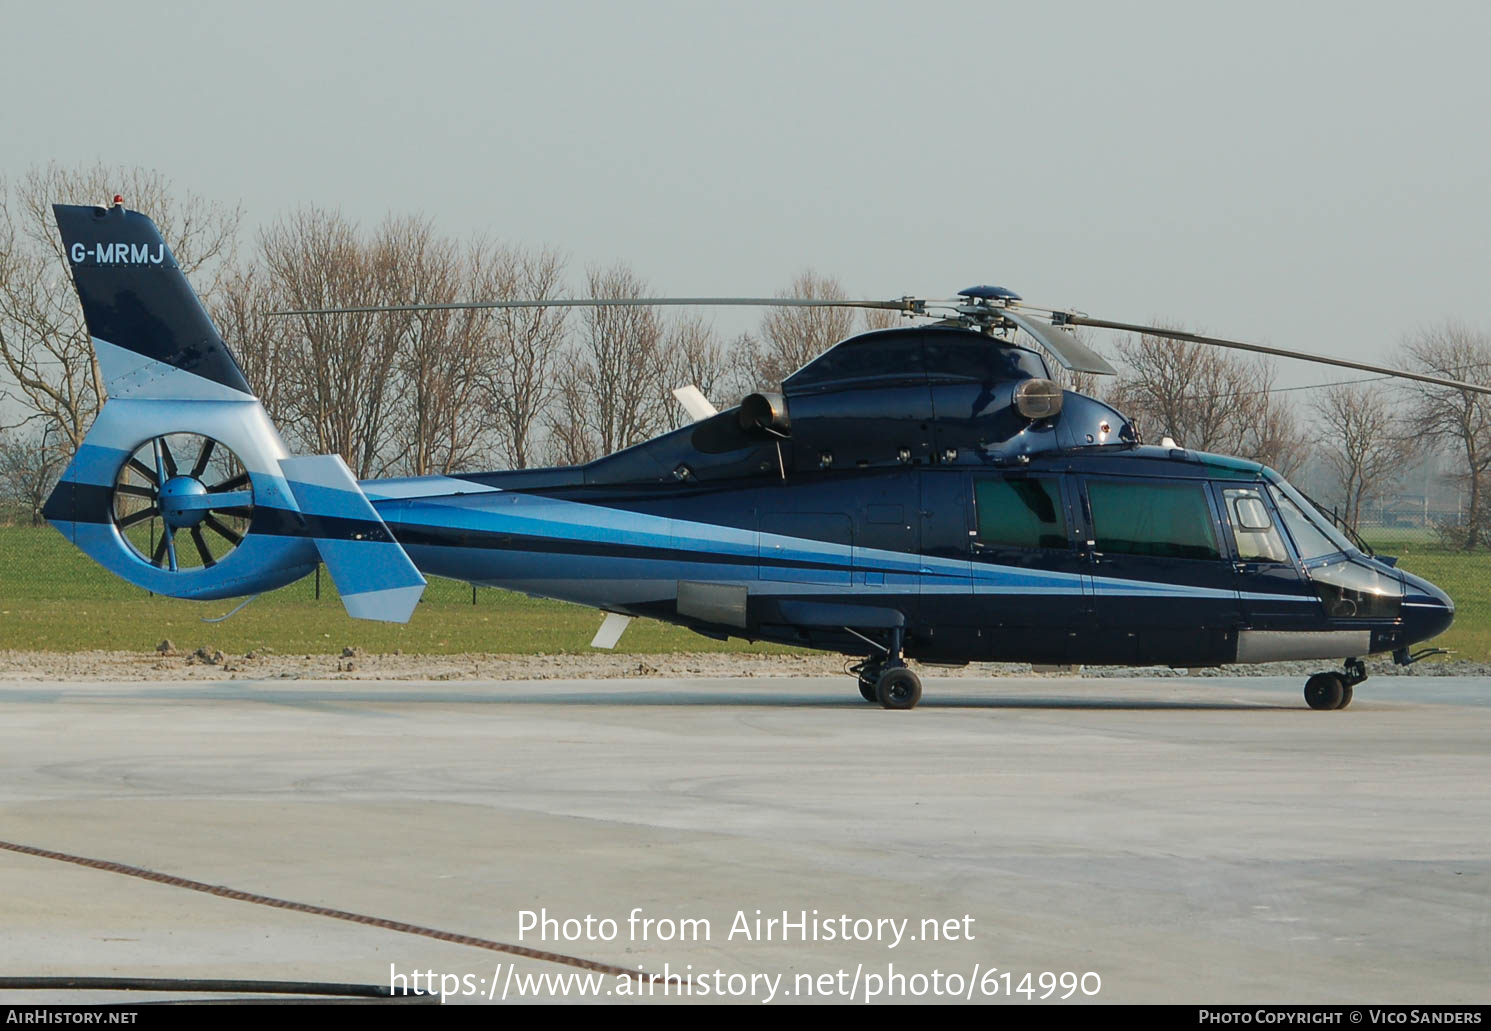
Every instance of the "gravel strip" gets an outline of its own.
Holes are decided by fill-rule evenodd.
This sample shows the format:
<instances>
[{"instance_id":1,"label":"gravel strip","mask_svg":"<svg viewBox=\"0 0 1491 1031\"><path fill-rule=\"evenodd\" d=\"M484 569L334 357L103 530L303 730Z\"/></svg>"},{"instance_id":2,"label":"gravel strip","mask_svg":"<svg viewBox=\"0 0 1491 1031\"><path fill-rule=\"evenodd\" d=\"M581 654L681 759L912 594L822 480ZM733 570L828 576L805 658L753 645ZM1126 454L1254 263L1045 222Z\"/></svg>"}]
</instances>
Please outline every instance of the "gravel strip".
<instances>
[{"instance_id":1,"label":"gravel strip","mask_svg":"<svg viewBox=\"0 0 1491 1031\"><path fill-rule=\"evenodd\" d=\"M729 653L616 654L608 652L516 655L476 654L441 655L369 654L349 648L340 655L282 655L262 651L232 656L205 647L189 652L143 653L116 651L54 652L0 651L0 678L11 681L128 681L257 679L491 680L599 679L635 677L782 677L840 675L853 660L828 654L772 655ZM1331 660L1193 669L1092 667L1075 674L1087 677L1144 676L1307 676L1337 666ZM1368 661L1369 675L1491 676L1491 664L1436 657L1404 669L1385 659ZM912 664L925 677L989 678L1033 675L1030 664L974 663L960 668ZM1073 676L1064 670L1036 675Z\"/></svg>"}]
</instances>

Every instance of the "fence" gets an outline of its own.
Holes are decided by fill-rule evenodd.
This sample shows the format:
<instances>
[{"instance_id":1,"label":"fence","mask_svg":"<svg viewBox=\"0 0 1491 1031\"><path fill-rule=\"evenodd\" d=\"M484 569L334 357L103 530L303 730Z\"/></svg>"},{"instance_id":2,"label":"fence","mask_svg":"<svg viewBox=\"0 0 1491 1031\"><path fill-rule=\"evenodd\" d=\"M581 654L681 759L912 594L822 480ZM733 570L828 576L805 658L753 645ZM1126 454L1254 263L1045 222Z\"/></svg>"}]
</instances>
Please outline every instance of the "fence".
<instances>
[{"instance_id":1,"label":"fence","mask_svg":"<svg viewBox=\"0 0 1491 1031\"><path fill-rule=\"evenodd\" d=\"M330 579L321 572L258 599L222 623L202 622L226 614L237 602L194 603L154 597L103 570L48 527L0 526L0 650L51 651L102 649L149 651L164 638L191 649L203 644L241 652L261 647L283 653L327 653L351 647L372 651L442 654L455 652L546 653L584 651L598 626L598 616L589 609L446 580L432 580L414 619L407 625L374 624L347 619ZM1455 651L1459 657L1491 662L1491 550L1459 551L1444 547L1432 529L1365 525L1361 531L1367 545L1446 590L1458 605L1455 626L1436 643ZM734 641L722 644L676 628L641 621L626 632L620 650L642 652L742 650L777 650Z\"/></svg>"}]
</instances>

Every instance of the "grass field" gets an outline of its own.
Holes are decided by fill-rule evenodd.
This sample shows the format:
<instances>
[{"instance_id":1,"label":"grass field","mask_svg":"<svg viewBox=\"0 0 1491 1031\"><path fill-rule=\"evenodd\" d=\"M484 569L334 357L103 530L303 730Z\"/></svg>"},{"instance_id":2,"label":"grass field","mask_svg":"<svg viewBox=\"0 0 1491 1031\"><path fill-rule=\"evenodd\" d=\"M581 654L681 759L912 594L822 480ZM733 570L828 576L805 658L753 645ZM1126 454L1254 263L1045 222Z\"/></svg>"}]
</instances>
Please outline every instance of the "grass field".
<instances>
[{"instance_id":1,"label":"grass field","mask_svg":"<svg viewBox=\"0 0 1491 1031\"><path fill-rule=\"evenodd\" d=\"M475 606L470 585L432 579L412 620L406 625L376 623L348 618L325 572L321 575L321 598L315 598L315 579L310 577L258 599L223 623L207 624L200 620L229 612L238 601L192 602L152 596L108 573L49 528L0 527L0 649L74 651L97 649L150 651L165 637L185 651L201 646L237 654L264 647L281 654L338 653L349 645L374 653L452 654L470 652L525 654L586 651L602 617L593 609L486 588L477 589ZM792 649L736 641L721 642L651 620L637 620L628 628L615 651L640 654L685 651L739 651L787 653Z\"/></svg>"},{"instance_id":2,"label":"grass field","mask_svg":"<svg viewBox=\"0 0 1491 1031\"><path fill-rule=\"evenodd\" d=\"M406 625L379 624L347 618L328 577L322 575L320 600L312 577L258 599L223 624L204 624L201 618L221 616L233 607L234 601L196 603L151 596L104 571L50 528L0 527L0 649L70 651L97 649L147 651L167 637L181 650L205 646L236 654L263 647L282 654L338 653L348 645L369 651L444 654L472 652L531 653L585 652L601 618L594 610L486 588L478 589L474 606L469 585L433 579L412 621ZM1445 588L1458 604L1455 626L1435 644L1452 649L1462 658L1491 661L1491 554L1462 555L1404 538L1372 541L1381 551L1400 556L1400 566ZM715 641L665 624L639 619L626 631L616 651L642 654L681 651L789 651L767 645Z\"/></svg>"}]
</instances>

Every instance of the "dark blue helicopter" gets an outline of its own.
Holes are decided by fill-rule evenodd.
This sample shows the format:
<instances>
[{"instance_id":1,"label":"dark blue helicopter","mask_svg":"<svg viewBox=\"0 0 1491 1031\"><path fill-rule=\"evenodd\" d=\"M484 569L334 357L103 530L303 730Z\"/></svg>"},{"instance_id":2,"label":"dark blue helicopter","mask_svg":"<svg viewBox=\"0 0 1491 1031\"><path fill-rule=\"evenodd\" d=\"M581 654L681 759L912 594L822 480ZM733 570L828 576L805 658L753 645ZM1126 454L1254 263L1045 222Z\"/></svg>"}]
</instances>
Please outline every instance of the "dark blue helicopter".
<instances>
[{"instance_id":1,"label":"dark blue helicopter","mask_svg":"<svg viewBox=\"0 0 1491 1031\"><path fill-rule=\"evenodd\" d=\"M701 303L871 307L944 317L935 323L863 334L841 342L767 392L720 413L695 396L696 423L579 467L357 481L337 455L291 456L149 218L115 203L112 207L56 206L55 213L109 397L43 513L82 550L128 581L168 596L202 599L252 595L298 580L324 561L353 617L407 621L430 574L575 602L609 612L594 644L612 647L631 616L668 620L710 637L773 641L865 657L854 668L862 696L890 708L913 708L923 689L907 659L954 665L975 661L1199 667L1293 659L1344 659L1344 670L1311 676L1304 692L1311 708L1344 708L1365 674L1363 655L1388 652L1402 664L1423 656L1410 649L1449 627L1454 605L1443 591L1354 545L1274 470L1238 459L1142 443L1132 423L1108 404L1055 385L1042 354L1014 342L1022 329L1067 368L1103 374L1114 370L1065 328L1080 325L1129 330L1314 360L1491 393L1488 388L1368 365L1035 308L1001 287L974 287L948 302L694 299L480 302L375 309Z\"/></svg>"}]
</instances>

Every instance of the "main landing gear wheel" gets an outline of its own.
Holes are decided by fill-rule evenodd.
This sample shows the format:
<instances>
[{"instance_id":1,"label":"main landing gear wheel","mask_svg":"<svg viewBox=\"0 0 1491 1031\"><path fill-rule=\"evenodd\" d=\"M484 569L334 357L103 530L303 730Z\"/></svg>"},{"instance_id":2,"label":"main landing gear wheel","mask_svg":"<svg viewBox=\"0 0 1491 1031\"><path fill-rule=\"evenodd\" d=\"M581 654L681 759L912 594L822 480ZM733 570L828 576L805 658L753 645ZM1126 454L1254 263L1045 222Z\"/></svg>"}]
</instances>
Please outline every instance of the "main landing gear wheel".
<instances>
[{"instance_id":1,"label":"main landing gear wheel","mask_svg":"<svg viewBox=\"0 0 1491 1031\"><path fill-rule=\"evenodd\" d=\"M907 667L897 666L885 670L880 676L876 685L876 699L884 708L904 710L913 708L920 700L922 693L922 687L919 677Z\"/></svg>"},{"instance_id":2,"label":"main landing gear wheel","mask_svg":"<svg viewBox=\"0 0 1491 1031\"><path fill-rule=\"evenodd\" d=\"M856 672L859 691L864 700L871 703L878 703L877 685L883 669L879 664L867 663L857 668Z\"/></svg>"}]
</instances>

